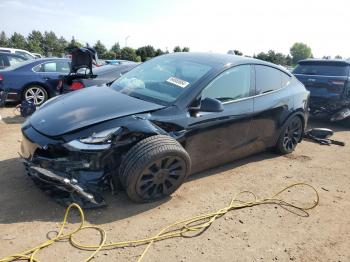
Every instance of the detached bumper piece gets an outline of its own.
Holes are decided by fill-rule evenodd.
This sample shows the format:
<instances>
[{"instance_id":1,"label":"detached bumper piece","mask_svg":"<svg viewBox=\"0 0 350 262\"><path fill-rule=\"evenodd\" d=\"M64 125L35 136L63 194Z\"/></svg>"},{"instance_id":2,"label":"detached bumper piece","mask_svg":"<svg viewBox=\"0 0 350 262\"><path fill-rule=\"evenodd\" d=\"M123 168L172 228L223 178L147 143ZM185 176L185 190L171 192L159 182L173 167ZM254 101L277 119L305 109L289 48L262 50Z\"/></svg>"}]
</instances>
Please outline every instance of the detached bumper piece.
<instances>
[{"instance_id":1,"label":"detached bumper piece","mask_svg":"<svg viewBox=\"0 0 350 262\"><path fill-rule=\"evenodd\" d=\"M101 193L94 189L98 189L97 181L104 176L103 172L79 171L82 179L78 179L70 177L67 174L43 168L24 159L23 160L26 170L28 174L33 180L36 185L55 199L55 201L67 206L72 203L76 203L85 208L93 208L102 207L106 205ZM89 180L83 179L88 178Z\"/></svg>"}]
</instances>

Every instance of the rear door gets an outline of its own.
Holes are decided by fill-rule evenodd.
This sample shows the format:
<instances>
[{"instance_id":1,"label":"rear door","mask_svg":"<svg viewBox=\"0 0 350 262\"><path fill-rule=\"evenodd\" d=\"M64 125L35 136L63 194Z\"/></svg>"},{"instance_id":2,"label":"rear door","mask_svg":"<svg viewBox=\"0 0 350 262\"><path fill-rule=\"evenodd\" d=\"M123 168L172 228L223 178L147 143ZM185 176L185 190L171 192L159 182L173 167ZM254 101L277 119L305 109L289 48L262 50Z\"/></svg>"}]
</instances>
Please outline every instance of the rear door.
<instances>
[{"instance_id":1,"label":"rear door","mask_svg":"<svg viewBox=\"0 0 350 262\"><path fill-rule=\"evenodd\" d=\"M292 96L288 87L292 80L293 77L274 67L263 65L255 65L255 77L256 95L254 98L254 113L252 129L252 136L254 140L254 150L259 151L274 145L274 143L278 137L279 131L285 119L287 118L294 106L293 96Z\"/></svg>"},{"instance_id":2,"label":"rear door","mask_svg":"<svg viewBox=\"0 0 350 262\"><path fill-rule=\"evenodd\" d=\"M344 93L344 89L347 83L349 74L349 66L347 63L340 61L304 61L299 63L293 72L293 73L305 86L310 92L311 99L312 98L339 99L342 95Z\"/></svg>"}]
</instances>

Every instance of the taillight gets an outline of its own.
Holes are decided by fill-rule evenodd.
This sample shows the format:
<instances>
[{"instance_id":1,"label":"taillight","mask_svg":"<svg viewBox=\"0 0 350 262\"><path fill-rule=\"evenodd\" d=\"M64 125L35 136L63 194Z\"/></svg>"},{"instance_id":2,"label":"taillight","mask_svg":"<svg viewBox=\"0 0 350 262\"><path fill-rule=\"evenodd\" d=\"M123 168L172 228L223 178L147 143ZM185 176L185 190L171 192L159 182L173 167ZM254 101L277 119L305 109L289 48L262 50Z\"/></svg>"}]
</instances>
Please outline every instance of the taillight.
<instances>
[{"instance_id":1,"label":"taillight","mask_svg":"<svg viewBox=\"0 0 350 262\"><path fill-rule=\"evenodd\" d=\"M77 90L83 88L84 88L84 84L80 82L76 81L74 83L73 81L70 87L70 90Z\"/></svg>"},{"instance_id":2,"label":"taillight","mask_svg":"<svg viewBox=\"0 0 350 262\"><path fill-rule=\"evenodd\" d=\"M0 81L4 80L3 79L3 76L1 74L0 76Z\"/></svg>"},{"instance_id":3,"label":"taillight","mask_svg":"<svg viewBox=\"0 0 350 262\"><path fill-rule=\"evenodd\" d=\"M63 81L61 80L60 79L57 86L57 90L60 90L63 84Z\"/></svg>"}]
</instances>

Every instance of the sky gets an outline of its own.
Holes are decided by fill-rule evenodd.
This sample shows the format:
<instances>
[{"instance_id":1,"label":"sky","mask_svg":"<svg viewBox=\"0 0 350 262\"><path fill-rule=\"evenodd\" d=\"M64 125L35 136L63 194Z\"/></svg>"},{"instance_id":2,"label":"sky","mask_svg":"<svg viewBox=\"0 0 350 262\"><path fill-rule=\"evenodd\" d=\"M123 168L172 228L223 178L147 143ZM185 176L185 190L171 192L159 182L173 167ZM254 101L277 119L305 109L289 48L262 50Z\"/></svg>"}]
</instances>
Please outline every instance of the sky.
<instances>
[{"instance_id":1,"label":"sky","mask_svg":"<svg viewBox=\"0 0 350 262\"><path fill-rule=\"evenodd\" d=\"M116 42L120 43L121 47L128 46L135 48L149 44L155 47L171 51L177 45L190 47L191 51L226 53L232 49L237 49L247 55L252 55L272 49L288 55L291 46L296 42L303 42L312 48L312 52L315 57L342 55L345 59L350 57L350 0L217 0L213 1L197 0L101 0L97 1L87 0L82 1L66 0L0 0L0 31L4 30L9 35L16 32L26 35L33 30L48 31L52 30L59 36L63 36L69 40L74 36L80 42L93 44L99 39L109 48Z\"/></svg>"}]
</instances>

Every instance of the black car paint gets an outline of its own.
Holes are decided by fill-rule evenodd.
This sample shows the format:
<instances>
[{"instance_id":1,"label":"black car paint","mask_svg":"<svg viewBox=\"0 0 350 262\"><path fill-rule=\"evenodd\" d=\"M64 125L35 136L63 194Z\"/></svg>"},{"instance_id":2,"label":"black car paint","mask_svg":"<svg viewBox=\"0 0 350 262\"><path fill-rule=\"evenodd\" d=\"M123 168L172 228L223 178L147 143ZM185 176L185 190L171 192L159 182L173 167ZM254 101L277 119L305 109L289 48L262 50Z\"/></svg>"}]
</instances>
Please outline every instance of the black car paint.
<instances>
[{"instance_id":1,"label":"black car paint","mask_svg":"<svg viewBox=\"0 0 350 262\"><path fill-rule=\"evenodd\" d=\"M296 69L292 73L305 85L306 89L310 91L310 99L309 103L310 109L310 113L314 115L320 114L324 114L331 118L343 109L350 108L350 62L342 60L307 59L308 60L299 61L298 65L321 66L319 65L330 66L340 66L345 68L345 75L334 75L329 72L326 74L321 75L313 74L304 74L298 73ZM345 84L334 84L337 82L343 83Z\"/></svg>"},{"instance_id":2,"label":"black car paint","mask_svg":"<svg viewBox=\"0 0 350 262\"><path fill-rule=\"evenodd\" d=\"M202 89L218 75L231 67L250 63L254 79L254 71L255 65L260 64L272 67L289 75L288 72L272 64L258 60L227 55L201 54L190 54L179 54L198 61L203 60L210 61L214 65L213 69L192 87L184 92L172 105L165 106L143 101L113 92L117 92L108 87L94 87L71 93L67 96L50 101L24 123L22 130L24 137L32 143L41 148L38 152L31 150L24 144L22 149L23 157L39 165L44 162L48 169L53 168L57 159L61 161L59 165L74 177L83 188L101 198L96 187L91 188L83 178L84 172L89 171L100 172L96 183L108 184L107 180L113 175L118 176L118 166L123 156L129 148L145 137L158 134L166 134L180 142L190 155L192 163L192 174L257 152L275 145L283 127L291 116L297 115L302 119L305 127L307 120L307 105L308 93L300 82L291 76L291 85L265 94L257 94L255 88L255 80L251 84L251 96L243 99L224 104L224 111L216 113L211 112L194 112L190 109L198 102L198 97ZM121 127L122 131L118 136L118 140L111 144L110 148L102 152L87 151L83 152L70 151L62 147L65 143L112 127ZM80 161L82 166L84 161L92 163L88 169L82 168L74 171L70 170L70 161ZM80 116L85 112L90 112L88 116ZM45 158L49 158L52 162L45 162ZM110 183L112 189L116 186ZM121 105L117 105L120 100Z\"/></svg>"}]
</instances>

